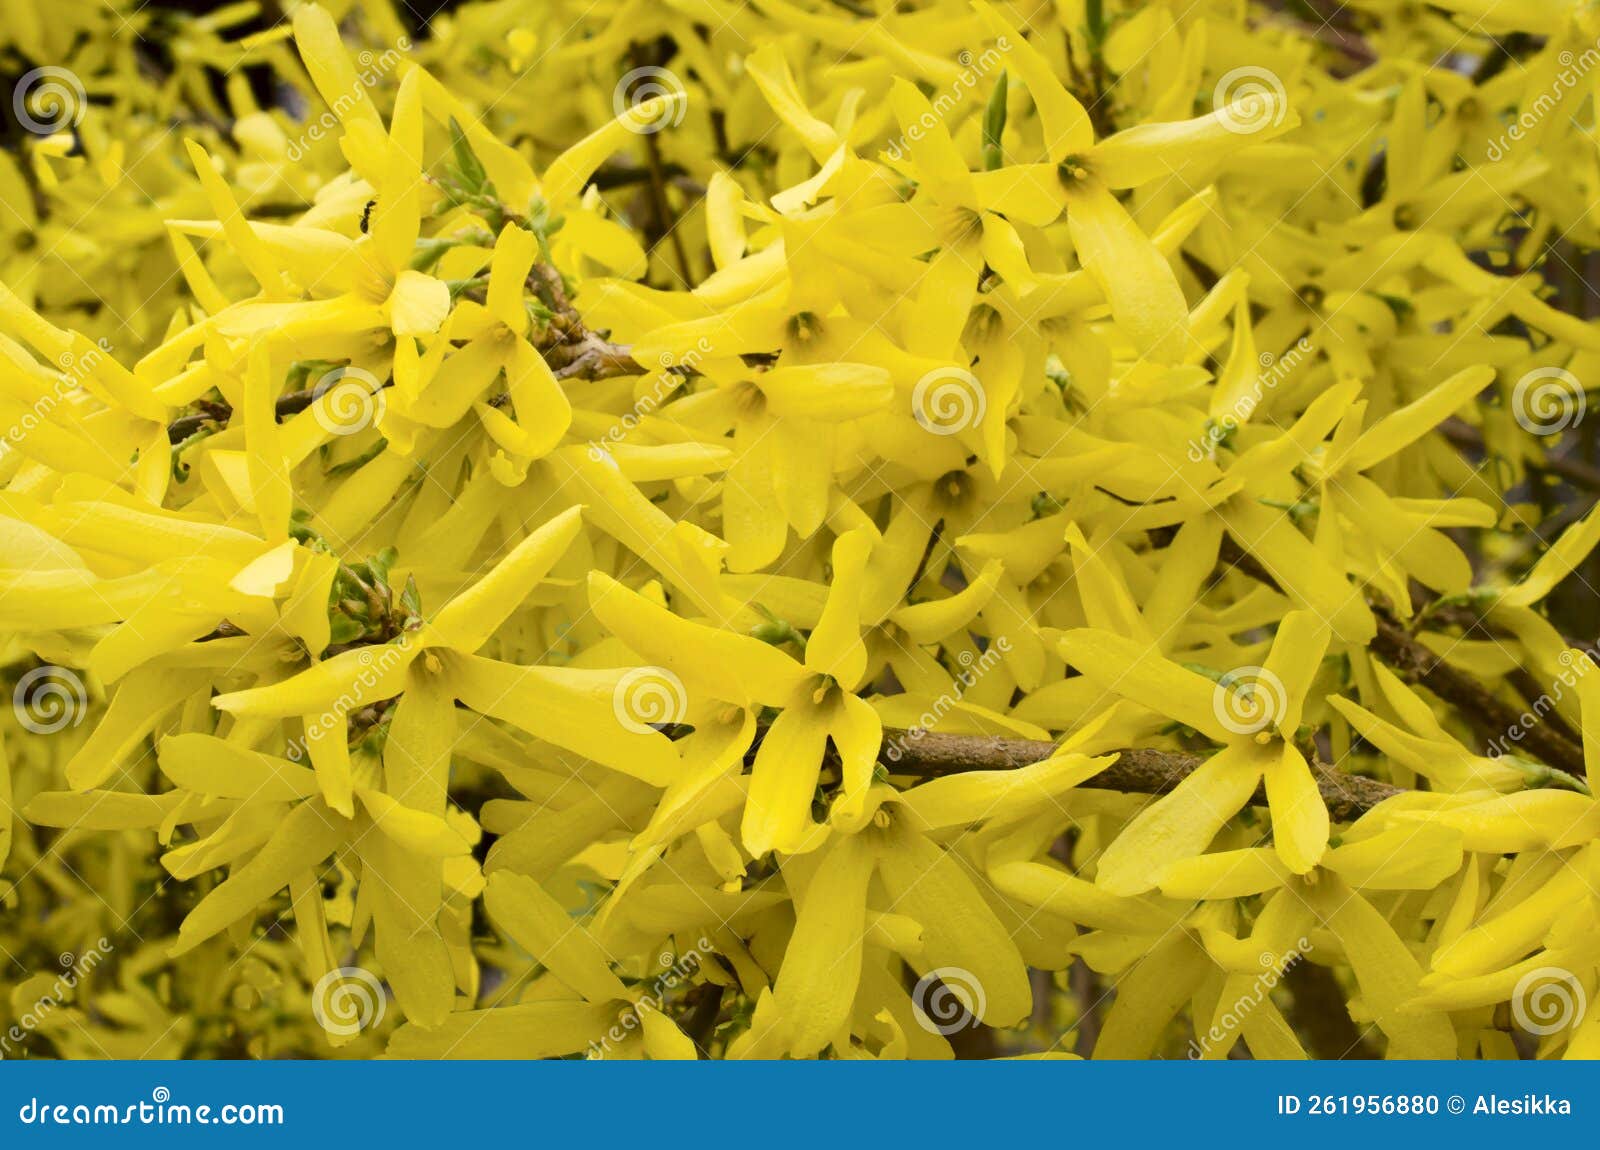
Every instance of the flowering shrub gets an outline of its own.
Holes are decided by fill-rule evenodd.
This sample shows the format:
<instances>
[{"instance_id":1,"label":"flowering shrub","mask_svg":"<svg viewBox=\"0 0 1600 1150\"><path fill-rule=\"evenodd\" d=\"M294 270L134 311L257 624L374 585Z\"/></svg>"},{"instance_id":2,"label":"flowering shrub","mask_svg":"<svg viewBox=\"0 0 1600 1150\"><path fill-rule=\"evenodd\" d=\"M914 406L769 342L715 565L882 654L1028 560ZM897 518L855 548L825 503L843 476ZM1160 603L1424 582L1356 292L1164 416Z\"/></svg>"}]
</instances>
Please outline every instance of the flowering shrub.
<instances>
[{"instance_id":1,"label":"flowering shrub","mask_svg":"<svg viewBox=\"0 0 1600 1150\"><path fill-rule=\"evenodd\" d=\"M1593 1057L1600 1049L1599 814L1586 775L1600 759L1600 689L1584 575L1600 534L1586 405L1600 355L1587 289L1600 171L1593 140L1600 18L1569 4L1376 6L1318 25L1268 6L1062 3L457 3L425 22L388 1L230 5L196 17L165 6L18 2L0 41L16 79L0 170L0 644L12 706L0 722L0 1012L6 1057L1478 1057Z\"/></svg>"}]
</instances>

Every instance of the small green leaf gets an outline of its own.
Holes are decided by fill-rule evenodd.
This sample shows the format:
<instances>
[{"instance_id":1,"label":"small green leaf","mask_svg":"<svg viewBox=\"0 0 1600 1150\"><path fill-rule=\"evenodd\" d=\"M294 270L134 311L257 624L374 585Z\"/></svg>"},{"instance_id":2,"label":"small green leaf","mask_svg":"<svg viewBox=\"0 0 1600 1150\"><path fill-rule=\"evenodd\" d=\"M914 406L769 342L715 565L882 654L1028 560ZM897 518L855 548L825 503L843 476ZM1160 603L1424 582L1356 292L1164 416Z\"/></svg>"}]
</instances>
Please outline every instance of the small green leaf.
<instances>
[{"instance_id":1,"label":"small green leaf","mask_svg":"<svg viewBox=\"0 0 1600 1150\"><path fill-rule=\"evenodd\" d=\"M459 123L452 117L449 122L452 161L451 174L463 190L471 194L484 194L489 186L487 173L473 151Z\"/></svg>"},{"instance_id":2,"label":"small green leaf","mask_svg":"<svg viewBox=\"0 0 1600 1150\"><path fill-rule=\"evenodd\" d=\"M993 171L1003 167L1003 155L1002 138L1007 119L1008 73L1002 69L985 109L982 128L982 153L985 170Z\"/></svg>"}]
</instances>

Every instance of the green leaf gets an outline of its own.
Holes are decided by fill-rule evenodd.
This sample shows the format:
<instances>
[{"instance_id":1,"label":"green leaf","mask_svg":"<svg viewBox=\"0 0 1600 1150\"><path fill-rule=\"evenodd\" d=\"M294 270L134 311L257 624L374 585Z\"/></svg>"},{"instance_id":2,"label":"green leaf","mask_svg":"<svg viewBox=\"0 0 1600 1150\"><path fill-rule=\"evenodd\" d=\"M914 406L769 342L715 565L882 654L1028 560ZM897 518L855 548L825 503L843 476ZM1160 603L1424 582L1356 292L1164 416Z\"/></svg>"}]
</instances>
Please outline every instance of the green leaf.
<instances>
[{"instance_id":1,"label":"green leaf","mask_svg":"<svg viewBox=\"0 0 1600 1150\"><path fill-rule=\"evenodd\" d=\"M489 188L487 173L473 151L459 123L452 117L449 122L452 161L449 174L461 188L470 194L485 194Z\"/></svg>"},{"instance_id":2,"label":"green leaf","mask_svg":"<svg viewBox=\"0 0 1600 1150\"><path fill-rule=\"evenodd\" d=\"M982 154L985 170L993 171L1003 167L1002 138L1007 119L1008 73L1002 69L985 109L982 128Z\"/></svg>"}]
</instances>

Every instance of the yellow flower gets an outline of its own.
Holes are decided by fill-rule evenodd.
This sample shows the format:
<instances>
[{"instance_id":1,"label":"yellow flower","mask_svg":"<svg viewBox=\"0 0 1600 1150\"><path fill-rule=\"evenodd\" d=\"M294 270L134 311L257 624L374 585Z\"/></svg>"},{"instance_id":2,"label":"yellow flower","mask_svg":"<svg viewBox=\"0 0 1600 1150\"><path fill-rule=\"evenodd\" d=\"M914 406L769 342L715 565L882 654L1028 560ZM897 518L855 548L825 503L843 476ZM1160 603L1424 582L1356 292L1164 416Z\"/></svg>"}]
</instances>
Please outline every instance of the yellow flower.
<instances>
[{"instance_id":1,"label":"yellow flower","mask_svg":"<svg viewBox=\"0 0 1600 1150\"><path fill-rule=\"evenodd\" d=\"M1107 689L1194 729L1225 746L1173 790L1140 813L1101 858L1097 882L1118 894L1138 894L1159 885L1167 866L1203 852L1225 823L1244 807L1259 784L1266 787L1277 855L1291 872L1302 875L1317 864L1328 846L1329 818L1310 768L1296 743L1303 707L1329 641L1328 628L1309 611L1292 611L1284 616L1263 667L1253 669L1244 690L1210 680L1169 660L1148 647L1113 633L1086 629L1069 632L1058 641L1064 659Z\"/></svg>"}]
</instances>

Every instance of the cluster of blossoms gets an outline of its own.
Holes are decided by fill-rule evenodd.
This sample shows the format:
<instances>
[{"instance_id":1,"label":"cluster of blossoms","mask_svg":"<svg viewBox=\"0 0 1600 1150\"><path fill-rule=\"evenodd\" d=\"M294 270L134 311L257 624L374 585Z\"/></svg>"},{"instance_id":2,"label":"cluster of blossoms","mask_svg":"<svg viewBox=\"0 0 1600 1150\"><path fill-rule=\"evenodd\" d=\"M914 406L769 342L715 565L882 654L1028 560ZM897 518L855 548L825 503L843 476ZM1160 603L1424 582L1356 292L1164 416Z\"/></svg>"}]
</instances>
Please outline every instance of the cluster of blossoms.
<instances>
[{"instance_id":1,"label":"cluster of blossoms","mask_svg":"<svg viewBox=\"0 0 1600 1150\"><path fill-rule=\"evenodd\" d=\"M1584 85L1600 22L1583 4L1440 1L1320 27L1233 3L1101 3L463 2L422 25L389 2L233 4L198 19L143 5L21 3L0 47L26 64L0 165L0 643L11 709L0 717L0 1015L28 1056L941 1058L957 1054L1476 1057L1600 1055L1600 814L1586 777L1600 759L1600 656L1563 636L1548 601L1581 580L1600 520L1561 504L1600 347L1579 292L1600 172ZM105 941L105 955L62 993L57 962Z\"/></svg>"}]
</instances>

